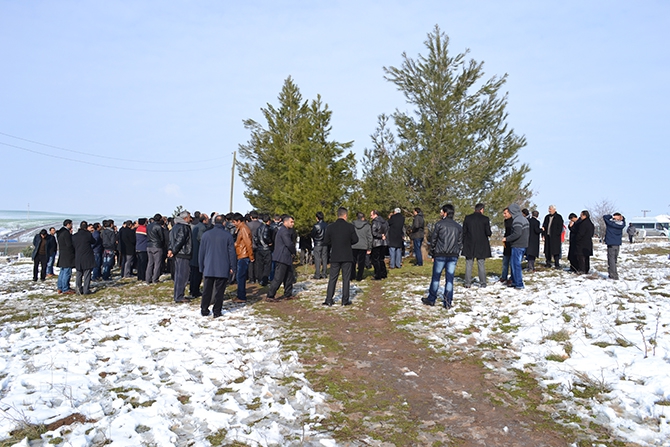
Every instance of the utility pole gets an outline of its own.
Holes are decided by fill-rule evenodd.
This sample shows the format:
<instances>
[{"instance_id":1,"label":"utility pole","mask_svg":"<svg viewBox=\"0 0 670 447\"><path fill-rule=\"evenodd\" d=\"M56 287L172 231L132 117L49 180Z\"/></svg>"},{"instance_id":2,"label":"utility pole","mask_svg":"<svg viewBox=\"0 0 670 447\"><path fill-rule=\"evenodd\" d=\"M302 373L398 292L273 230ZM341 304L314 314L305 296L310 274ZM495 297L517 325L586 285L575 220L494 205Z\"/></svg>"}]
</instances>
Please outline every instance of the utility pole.
<instances>
[{"instance_id":1,"label":"utility pole","mask_svg":"<svg viewBox=\"0 0 670 447\"><path fill-rule=\"evenodd\" d=\"M236 155L236 151L234 151L233 154L233 159L231 173L231 181L230 202L230 211L232 214L233 210L233 197L234 183L235 173Z\"/></svg>"},{"instance_id":2,"label":"utility pole","mask_svg":"<svg viewBox=\"0 0 670 447\"><path fill-rule=\"evenodd\" d=\"M646 214L652 210L641 210L642 214L643 212L643 217L646 217Z\"/></svg>"}]
</instances>

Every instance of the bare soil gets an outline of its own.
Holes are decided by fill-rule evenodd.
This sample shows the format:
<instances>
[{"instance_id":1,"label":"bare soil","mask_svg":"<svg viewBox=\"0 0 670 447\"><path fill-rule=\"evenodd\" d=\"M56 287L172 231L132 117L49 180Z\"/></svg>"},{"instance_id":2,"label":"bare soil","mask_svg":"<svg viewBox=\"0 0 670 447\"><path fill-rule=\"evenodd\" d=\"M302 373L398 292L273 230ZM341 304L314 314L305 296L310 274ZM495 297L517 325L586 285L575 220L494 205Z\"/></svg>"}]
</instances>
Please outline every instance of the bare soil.
<instances>
[{"instance_id":1,"label":"bare soil","mask_svg":"<svg viewBox=\"0 0 670 447\"><path fill-rule=\"evenodd\" d=\"M328 311L300 305L300 300L278 303L265 303L281 320L299 323L303 330L333 343L331 347L301 351L302 361L310 368L311 380L342 403L341 413L323 428L335 431L339 441L360 445L372 444L371 437L376 445L525 446L565 446L575 442L575 434L554 422L548 414L535 411L542 398L539 388L526 393L522 399L508 395L501 401L500 383L509 378L498 377L477 359L450 358L437 352L405 331L399 330L389 316L389 307L383 296L383 282L374 282L362 300L357 298L354 305Z\"/></svg>"}]
</instances>

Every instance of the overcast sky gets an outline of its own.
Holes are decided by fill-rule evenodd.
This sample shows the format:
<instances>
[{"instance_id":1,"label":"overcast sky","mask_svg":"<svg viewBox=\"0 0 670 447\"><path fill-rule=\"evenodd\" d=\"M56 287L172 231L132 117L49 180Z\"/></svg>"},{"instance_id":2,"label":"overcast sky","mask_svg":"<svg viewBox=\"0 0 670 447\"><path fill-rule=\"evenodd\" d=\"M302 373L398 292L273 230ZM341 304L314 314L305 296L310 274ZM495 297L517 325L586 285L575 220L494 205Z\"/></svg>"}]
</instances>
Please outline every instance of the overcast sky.
<instances>
[{"instance_id":1,"label":"overcast sky","mask_svg":"<svg viewBox=\"0 0 670 447\"><path fill-rule=\"evenodd\" d=\"M486 77L508 73L508 124L529 141L519 158L530 165L534 200L542 215L552 202L564 216L606 199L627 216L670 213L665 181L670 164L667 135L670 115L670 2L666 1L422 1L293 1L239 2L117 1L105 2L0 0L0 136L2 209L84 214L137 215L170 214L178 204L192 211L229 211L232 153L250 138L241 121L248 118L262 120L260 108L275 103L284 80L291 75L307 100L320 94L333 112L333 139L353 142L358 158L370 145L378 114L408 109L401 94L383 78L383 66L400 66L403 51L412 57L426 53L423 41L437 23L449 36L452 54L469 49L471 58L484 62ZM251 208L243 195L244 183L235 179L233 209L245 212Z\"/></svg>"}]
</instances>

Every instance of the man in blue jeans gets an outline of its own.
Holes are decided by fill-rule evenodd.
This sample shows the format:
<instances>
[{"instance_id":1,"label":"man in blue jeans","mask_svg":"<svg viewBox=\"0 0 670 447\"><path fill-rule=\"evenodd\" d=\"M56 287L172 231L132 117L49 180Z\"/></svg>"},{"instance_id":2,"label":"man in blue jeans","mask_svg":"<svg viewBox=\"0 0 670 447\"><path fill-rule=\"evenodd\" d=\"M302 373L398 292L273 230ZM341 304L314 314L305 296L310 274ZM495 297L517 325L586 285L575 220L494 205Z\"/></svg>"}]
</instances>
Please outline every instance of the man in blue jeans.
<instances>
[{"instance_id":1,"label":"man in blue jeans","mask_svg":"<svg viewBox=\"0 0 670 447\"><path fill-rule=\"evenodd\" d=\"M434 306L437 298L437 292L439 287L442 271L446 270L446 281L443 299L443 306L448 309L452 307L453 295L453 284L455 268L462 248L462 226L453 220L455 210L452 204L445 204L440 211L441 220L436 223L430 237L430 252L434 260L432 277L428 297L422 299L422 303L430 306Z\"/></svg>"},{"instance_id":2,"label":"man in blue jeans","mask_svg":"<svg viewBox=\"0 0 670 447\"><path fill-rule=\"evenodd\" d=\"M524 289L524 285L522 275L521 263L528 245L529 233L529 224L527 219L523 215L519 204L511 204L508 208L512 218L512 232L509 236L502 238L505 245L511 247L510 266L512 273L512 286L516 289Z\"/></svg>"}]
</instances>

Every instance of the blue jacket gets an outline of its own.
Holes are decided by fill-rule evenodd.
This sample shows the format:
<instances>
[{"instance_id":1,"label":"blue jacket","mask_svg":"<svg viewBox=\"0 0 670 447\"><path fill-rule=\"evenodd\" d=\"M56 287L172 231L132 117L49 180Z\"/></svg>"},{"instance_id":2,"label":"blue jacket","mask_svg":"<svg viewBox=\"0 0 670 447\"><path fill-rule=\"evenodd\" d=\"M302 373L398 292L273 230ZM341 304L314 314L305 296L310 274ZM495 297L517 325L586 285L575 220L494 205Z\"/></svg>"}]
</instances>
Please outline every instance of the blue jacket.
<instances>
[{"instance_id":1,"label":"blue jacket","mask_svg":"<svg viewBox=\"0 0 670 447\"><path fill-rule=\"evenodd\" d=\"M608 214L603 215L604 222L606 226L605 244L609 246L614 246L621 245L622 241L622 235L626 225L625 218L620 221L614 220L612 215Z\"/></svg>"},{"instance_id":2,"label":"blue jacket","mask_svg":"<svg viewBox=\"0 0 670 447\"><path fill-rule=\"evenodd\" d=\"M231 271L234 278L237 266L237 258L234 245L234 240L232 236L223 226L223 224L215 224L212 229L203 233L200 243L198 256L200 272L206 277L225 278L231 278Z\"/></svg>"}]
</instances>

